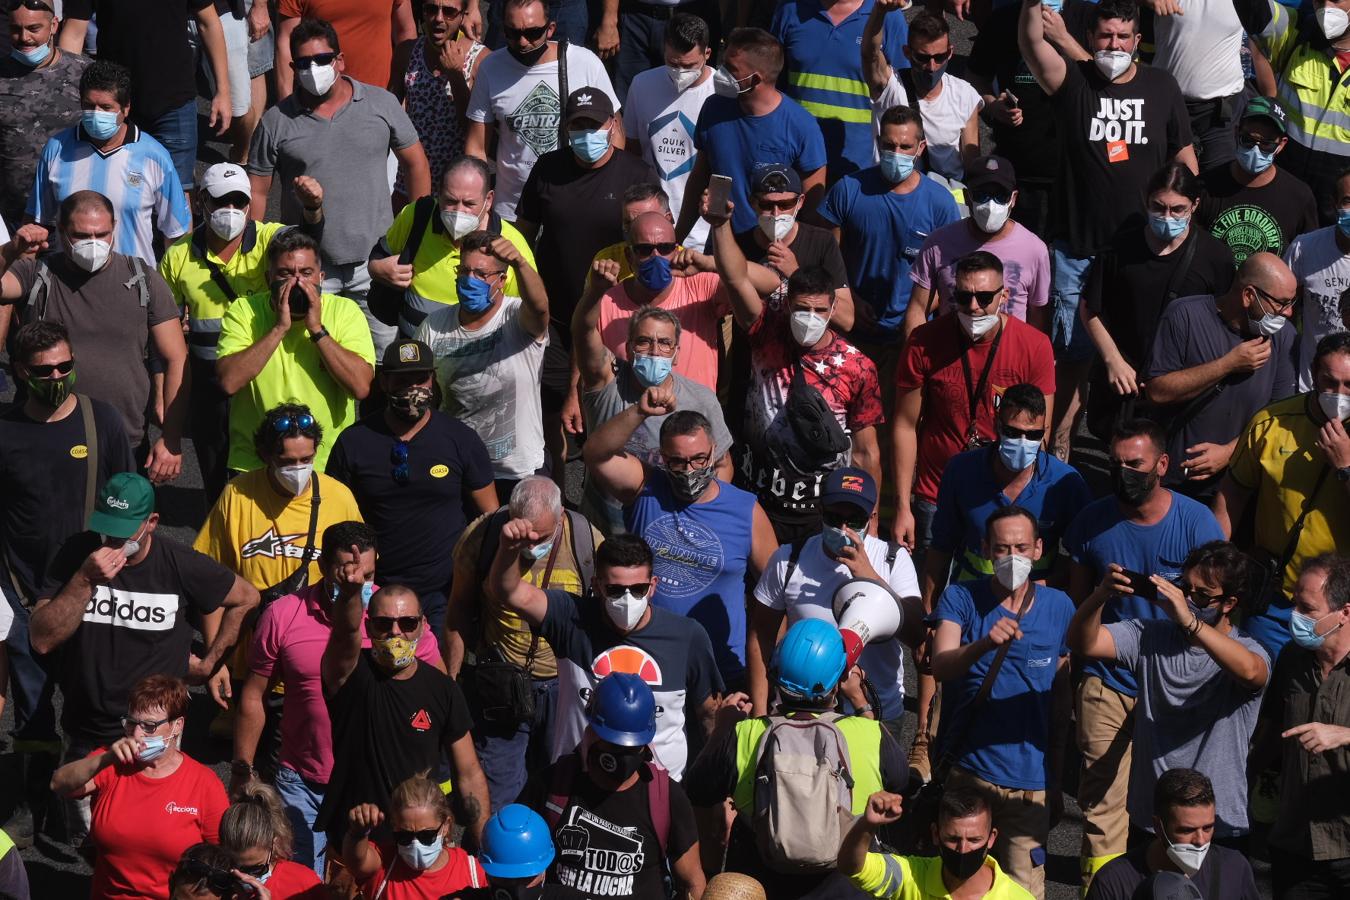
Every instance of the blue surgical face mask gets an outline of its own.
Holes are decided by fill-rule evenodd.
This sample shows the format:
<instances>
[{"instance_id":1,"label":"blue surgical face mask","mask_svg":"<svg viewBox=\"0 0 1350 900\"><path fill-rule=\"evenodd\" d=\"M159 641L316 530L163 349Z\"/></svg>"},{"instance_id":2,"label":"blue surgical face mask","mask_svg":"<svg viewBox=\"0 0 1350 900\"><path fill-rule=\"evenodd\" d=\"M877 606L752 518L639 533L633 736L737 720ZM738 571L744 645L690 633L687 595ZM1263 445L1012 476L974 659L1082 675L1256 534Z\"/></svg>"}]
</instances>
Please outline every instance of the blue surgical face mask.
<instances>
[{"instance_id":1,"label":"blue surgical face mask","mask_svg":"<svg viewBox=\"0 0 1350 900\"><path fill-rule=\"evenodd\" d=\"M12 48L11 53L12 58L30 67L37 67L45 61L51 53L51 46L47 42L34 48L30 51L23 51L17 48Z\"/></svg>"},{"instance_id":2,"label":"blue surgical face mask","mask_svg":"<svg viewBox=\"0 0 1350 900\"><path fill-rule=\"evenodd\" d=\"M1177 217L1149 215L1149 225L1155 236L1164 240L1171 241L1182 235L1187 229L1190 216L1175 218Z\"/></svg>"},{"instance_id":3,"label":"blue surgical face mask","mask_svg":"<svg viewBox=\"0 0 1350 900\"><path fill-rule=\"evenodd\" d=\"M572 131L568 132L569 145L576 156L584 162L590 164L597 162L608 151L610 144L609 132L606 128L597 130Z\"/></svg>"},{"instance_id":4,"label":"blue surgical face mask","mask_svg":"<svg viewBox=\"0 0 1350 900\"><path fill-rule=\"evenodd\" d=\"M883 177L892 184L898 184L906 180L914 170L915 162L914 156L892 151L880 151L880 166Z\"/></svg>"},{"instance_id":5,"label":"blue surgical face mask","mask_svg":"<svg viewBox=\"0 0 1350 900\"><path fill-rule=\"evenodd\" d=\"M1350 210L1342 210L1338 211L1337 224L1338 229L1343 236L1350 237Z\"/></svg>"},{"instance_id":6,"label":"blue surgical face mask","mask_svg":"<svg viewBox=\"0 0 1350 900\"><path fill-rule=\"evenodd\" d=\"M554 540L549 541L527 547L523 550L523 554L528 558L536 561L541 559L548 555L554 544Z\"/></svg>"},{"instance_id":7,"label":"blue surgical face mask","mask_svg":"<svg viewBox=\"0 0 1350 900\"><path fill-rule=\"evenodd\" d=\"M1032 465L1036 460L1040 446L1039 442L1024 438L1002 437L999 442L998 449L1000 460L1010 471L1019 472Z\"/></svg>"},{"instance_id":8,"label":"blue surgical face mask","mask_svg":"<svg viewBox=\"0 0 1350 900\"><path fill-rule=\"evenodd\" d=\"M368 608L369 605L375 591L373 582L368 581L362 584L361 593L361 597L363 608Z\"/></svg>"},{"instance_id":9,"label":"blue surgical face mask","mask_svg":"<svg viewBox=\"0 0 1350 900\"><path fill-rule=\"evenodd\" d=\"M81 119L81 124L90 137L100 141L109 139L117 132L121 124L118 113L114 111L96 110L82 110Z\"/></svg>"},{"instance_id":10,"label":"blue surgical face mask","mask_svg":"<svg viewBox=\"0 0 1350 900\"><path fill-rule=\"evenodd\" d=\"M640 354L634 354L632 361L632 368L637 379L645 387L654 387L664 383L670 375L673 367L673 358Z\"/></svg>"},{"instance_id":11,"label":"blue surgical face mask","mask_svg":"<svg viewBox=\"0 0 1350 900\"><path fill-rule=\"evenodd\" d=\"M650 290L656 292L662 291L669 286L673 278L670 261L661 255L653 254L640 262L636 271L636 278L641 285Z\"/></svg>"},{"instance_id":12,"label":"blue surgical face mask","mask_svg":"<svg viewBox=\"0 0 1350 900\"><path fill-rule=\"evenodd\" d=\"M136 757L139 762L146 763L150 762L162 755L167 750L167 738L160 736L147 736L142 739L143 747L137 751Z\"/></svg>"},{"instance_id":13,"label":"blue surgical face mask","mask_svg":"<svg viewBox=\"0 0 1350 900\"><path fill-rule=\"evenodd\" d=\"M822 543L828 554L837 555L845 548L852 545L853 541L845 531L839 528L831 526L825 526L822 530Z\"/></svg>"},{"instance_id":14,"label":"blue surgical face mask","mask_svg":"<svg viewBox=\"0 0 1350 900\"><path fill-rule=\"evenodd\" d=\"M1042 6L1051 11L1058 13L1062 10L1063 4L1063 0L1042 0Z\"/></svg>"},{"instance_id":15,"label":"blue surgical face mask","mask_svg":"<svg viewBox=\"0 0 1350 900\"><path fill-rule=\"evenodd\" d=\"M1275 159L1276 152L1264 153L1258 145L1246 148L1239 144L1236 152L1237 162L1242 169L1253 174L1260 174L1270 167Z\"/></svg>"},{"instance_id":16,"label":"blue surgical face mask","mask_svg":"<svg viewBox=\"0 0 1350 900\"><path fill-rule=\"evenodd\" d=\"M482 313L492 306L492 287L490 283L467 274L462 274L457 277L456 286L459 301L466 311L473 313Z\"/></svg>"},{"instance_id":17,"label":"blue surgical face mask","mask_svg":"<svg viewBox=\"0 0 1350 900\"><path fill-rule=\"evenodd\" d=\"M1319 619L1314 619L1296 611L1291 611L1289 623L1289 628L1293 641L1304 649L1315 650L1322 646L1328 636L1340 628L1343 623L1339 624L1323 634L1318 634L1315 629L1320 622L1337 614L1333 612Z\"/></svg>"}]
</instances>

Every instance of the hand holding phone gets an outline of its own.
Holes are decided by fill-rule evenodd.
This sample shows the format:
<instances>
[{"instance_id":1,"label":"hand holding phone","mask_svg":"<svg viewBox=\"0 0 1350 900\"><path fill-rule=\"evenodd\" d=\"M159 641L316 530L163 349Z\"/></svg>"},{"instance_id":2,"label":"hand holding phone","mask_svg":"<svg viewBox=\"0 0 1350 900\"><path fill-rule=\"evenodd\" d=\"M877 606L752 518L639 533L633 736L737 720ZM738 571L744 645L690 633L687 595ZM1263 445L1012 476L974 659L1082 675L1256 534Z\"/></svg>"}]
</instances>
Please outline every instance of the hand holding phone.
<instances>
[{"instance_id":1,"label":"hand holding phone","mask_svg":"<svg viewBox=\"0 0 1350 900\"><path fill-rule=\"evenodd\" d=\"M1122 570L1121 574L1128 579L1131 592L1135 595L1150 602L1158 602L1158 588L1150 579L1148 575L1129 570Z\"/></svg>"},{"instance_id":2,"label":"hand holding phone","mask_svg":"<svg viewBox=\"0 0 1350 900\"><path fill-rule=\"evenodd\" d=\"M709 190L708 208L713 214L724 213L730 196L733 179L728 176L714 174L710 178L708 192Z\"/></svg>"}]
</instances>

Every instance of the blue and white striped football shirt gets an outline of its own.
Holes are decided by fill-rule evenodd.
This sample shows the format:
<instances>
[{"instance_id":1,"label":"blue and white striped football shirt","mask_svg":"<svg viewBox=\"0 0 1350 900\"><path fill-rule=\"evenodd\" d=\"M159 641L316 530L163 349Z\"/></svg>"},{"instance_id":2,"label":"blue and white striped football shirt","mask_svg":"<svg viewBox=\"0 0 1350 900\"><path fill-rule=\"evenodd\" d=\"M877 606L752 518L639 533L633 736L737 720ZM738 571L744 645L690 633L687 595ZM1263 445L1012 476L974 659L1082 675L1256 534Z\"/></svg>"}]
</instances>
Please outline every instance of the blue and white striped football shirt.
<instances>
[{"instance_id":1,"label":"blue and white striped football shirt","mask_svg":"<svg viewBox=\"0 0 1350 900\"><path fill-rule=\"evenodd\" d=\"M168 151L153 137L130 123L124 144L106 154L94 147L79 125L58 132L46 143L39 161L27 211L36 221L52 229L56 224L61 200L79 190L93 190L109 198L116 216L114 251L139 257L149 265L155 266L152 238L152 222L156 222L167 243L189 231L190 212L182 186Z\"/></svg>"}]
</instances>

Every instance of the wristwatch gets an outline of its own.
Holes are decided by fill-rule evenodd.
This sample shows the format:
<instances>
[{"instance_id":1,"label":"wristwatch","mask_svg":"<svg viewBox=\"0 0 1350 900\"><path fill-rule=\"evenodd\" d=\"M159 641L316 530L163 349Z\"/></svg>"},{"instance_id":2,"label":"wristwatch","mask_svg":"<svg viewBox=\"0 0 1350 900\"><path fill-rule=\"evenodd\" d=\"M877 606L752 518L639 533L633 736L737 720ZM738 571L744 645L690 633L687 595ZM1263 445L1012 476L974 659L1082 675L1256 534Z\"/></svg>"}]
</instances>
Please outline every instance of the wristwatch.
<instances>
[{"instance_id":1,"label":"wristwatch","mask_svg":"<svg viewBox=\"0 0 1350 900\"><path fill-rule=\"evenodd\" d=\"M240 777L248 777L255 774L255 768L249 763L241 759L234 759L230 765L230 770L232 775Z\"/></svg>"},{"instance_id":2,"label":"wristwatch","mask_svg":"<svg viewBox=\"0 0 1350 900\"><path fill-rule=\"evenodd\" d=\"M1337 468L1337 478L1342 482L1350 482L1350 466Z\"/></svg>"},{"instance_id":3,"label":"wristwatch","mask_svg":"<svg viewBox=\"0 0 1350 900\"><path fill-rule=\"evenodd\" d=\"M310 332L309 336L311 341L317 344L322 338L331 336L327 328L322 326L316 331Z\"/></svg>"}]
</instances>

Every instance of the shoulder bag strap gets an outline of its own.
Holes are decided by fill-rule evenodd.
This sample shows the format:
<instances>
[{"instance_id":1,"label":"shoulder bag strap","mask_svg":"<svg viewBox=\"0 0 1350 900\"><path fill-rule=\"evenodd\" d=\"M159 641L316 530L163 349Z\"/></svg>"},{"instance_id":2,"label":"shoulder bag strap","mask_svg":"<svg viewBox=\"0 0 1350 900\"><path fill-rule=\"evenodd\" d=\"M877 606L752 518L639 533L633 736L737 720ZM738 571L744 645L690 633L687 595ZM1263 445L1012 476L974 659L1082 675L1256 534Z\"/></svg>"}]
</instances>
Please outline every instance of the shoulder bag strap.
<instances>
[{"instance_id":1,"label":"shoulder bag strap","mask_svg":"<svg viewBox=\"0 0 1350 900\"><path fill-rule=\"evenodd\" d=\"M577 565L578 576L583 580L583 594L594 577L594 555L595 547L594 536L589 521L577 511L564 510L571 524L572 551Z\"/></svg>"},{"instance_id":2,"label":"shoulder bag strap","mask_svg":"<svg viewBox=\"0 0 1350 900\"><path fill-rule=\"evenodd\" d=\"M1306 519L1310 512L1315 498L1331 471L1331 466L1324 464L1312 489L1305 499L1298 517L1291 528L1286 545L1278 560L1276 572L1279 577L1283 577L1283 571L1288 565L1296 551Z\"/></svg>"},{"instance_id":3,"label":"shoulder bag strap","mask_svg":"<svg viewBox=\"0 0 1350 900\"><path fill-rule=\"evenodd\" d=\"M82 420L85 433L85 444L87 449L86 464L86 479L84 509L84 523L87 523L94 507L99 460L97 431L93 412L92 401L89 397L77 394L76 397Z\"/></svg>"},{"instance_id":4,"label":"shoulder bag strap","mask_svg":"<svg viewBox=\"0 0 1350 900\"><path fill-rule=\"evenodd\" d=\"M203 265L207 270L210 278L224 296L224 300L227 305L239 296L220 267L209 258L209 250L206 243L205 234L206 225L200 225L193 234L190 246L192 250L198 254Z\"/></svg>"},{"instance_id":5,"label":"shoulder bag strap","mask_svg":"<svg viewBox=\"0 0 1350 900\"><path fill-rule=\"evenodd\" d=\"M399 255L399 264L411 265L416 255L430 223L432 214L436 206L436 199L430 195L418 199L415 204L413 218L410 232L403 248Z\"/></svg>"},{"instance_id":6,"label":"shoulder bag strap","mask_svg":"<svg viewBox=\"0 0 1350 900\"><path fill-rule=\"evenodd\" d=\"M798 566L800 556L803 550L806 539L801 539L793 542L790 546L787 568L782 583L782 587L785 593L789 583Z\"/></svg>"},{"instance_id":7,"label":"shoulder bag strap","mask_svg":"<svg viewBox=\"0 0 1350 900\"><path fill-rule=\"evenodd\" d=\"M569 93L567 54L568 44L567 38L559 39L557 47L558 61L559 104L558 137L558 148L566 148L568 144L564 119L565 109Z\"/></svg>"},{"instance_id":8,"label":"shoulder bag strap","mask_svg":"<svg viewBox=\"0 0 1350 900\"><path fill-rule=\"evenodd\" d=\"M382 880L371 900L381 900L389 883L393 869L397 866L399 859L396 851L388 868L385 872Z\"/></svg>"},{"instance_id":9,"label":"shoulder bag strap","mask_svg":"<svg viewBox=\"0 0 1350 900\"><path fill-rule=\"evenodd\" d=\"M50 292L51 272L49 266L40 255L35 261L34 280L26 299L26 306L24 318L26 322L39 321L45 319L45 315L48 297Z\"/></svg>"},{"instance_id":10,"label":"shoulder bag strap","mask_svg":"<svg viewBox=\"0 0 1350 900\"><path fill-rule=\"evenodd\" d=\"M540 590L547 590L549 586L559 551L559 542L555 542L550 550L543 577L539 586ZM527 676L530 675L540 641L540 633L538 629L531 627L531 641L528 649L524 668Z\"/></svg>"},{"instance_id":11,"label":"shoulder bag strap","mask_svg":"<svg viewBox=\"0 0 1350 900\"><path fill-rule=\"evenodd\" d=\"M967 446L971 445L977 435L976 415L981 398L985 390L1002 338L1008 327L1006 320L1000 326L994 338L977 383L973 381L967 351L962 351L960 358L967 390L969 417L969 423L967 437ZM975 342L970 341L972 349Z\"/></svg>"}]
</instances>

